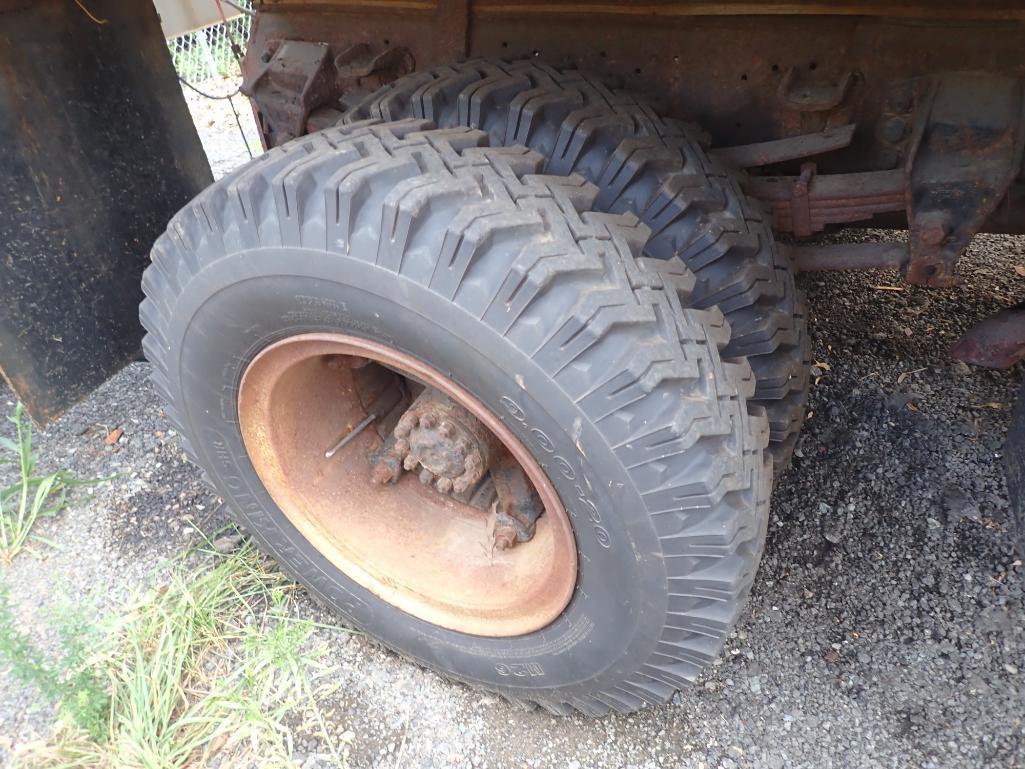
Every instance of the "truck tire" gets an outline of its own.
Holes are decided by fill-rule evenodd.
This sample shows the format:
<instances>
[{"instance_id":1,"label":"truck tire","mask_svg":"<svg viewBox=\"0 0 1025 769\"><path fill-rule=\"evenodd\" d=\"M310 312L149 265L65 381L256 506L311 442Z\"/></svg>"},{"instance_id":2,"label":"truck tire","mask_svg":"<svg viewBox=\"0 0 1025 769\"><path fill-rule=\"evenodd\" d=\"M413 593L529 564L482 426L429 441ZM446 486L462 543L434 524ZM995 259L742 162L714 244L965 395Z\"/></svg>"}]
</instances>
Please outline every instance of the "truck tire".
<instances>
[{"instance_id":1,"label":"truck tire","mask_svg":"<svg viewBox=\"0 0 1025 769\"><path fill-rule=\"evenodd\" d=\"M680 264L633 257L648 234L634 216L586 213L598 190L579 177L536 176L543 159L524 148L486 148L487 134L467 129L430 131L422 120L380 124L369 121L304 136L264 155L211 186L176 215L153 248L140 311L153 378L188 452L249 533L317 597L382 644L448 676L560 713L624 711L666 701L714 659L745 600L764 544L771 476L765 415L748 401L755 384L747 362L723 357L728 329L720 312L690 307L693 279ZM482 422L516 461L545 505L532 539L488 552L490 517L435 489L442 479L422 463L429 487L408 473L369 480L404 434L392 398L410 397L423 386L436 389ZM417 430L445 428L420 414Z\"/></svg>"},{"instance_id":2,"label":"truck tire","mask_svg":"<svg viewBox=\"0 0 1025 769\"><path fill-rule=\"evenodd\" d=\"M732 337L725 355L747 357L755 373L757 386L754 402L765 407L770 423L770 447L777 479L790 460L804 418L809 378L809 346L803 298L797 291L790 262L775 242L768 220L741 191L736 175L718 166L701 147L693 128L679 121L663 118L642 98L628 92L610 90L600 81L576 71L561 71L532 61L509 63L477 60L410 74L383 87L354 106L342 120L419 118L433 121L439 127L467 126L488 132L492 146L524 145L546 156L545 173L563 175L576 172L599 187L596 209L608 212L632 212L652 230L643 253L661 259L680 257L698 278L691 300L699 308L719 307L731 325Z\"/></svg>"}]
</instances>

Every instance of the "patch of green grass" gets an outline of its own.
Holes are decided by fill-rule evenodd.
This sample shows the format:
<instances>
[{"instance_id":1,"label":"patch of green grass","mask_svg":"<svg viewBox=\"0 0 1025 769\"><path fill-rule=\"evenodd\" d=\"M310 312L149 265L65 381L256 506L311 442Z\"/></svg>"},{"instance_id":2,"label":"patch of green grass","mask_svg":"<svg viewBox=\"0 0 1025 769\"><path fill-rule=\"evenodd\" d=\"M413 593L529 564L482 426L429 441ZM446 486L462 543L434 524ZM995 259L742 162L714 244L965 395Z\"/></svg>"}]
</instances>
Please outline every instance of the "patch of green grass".
<instances>
[{"instance_id":1,"label":"patch of green grass","mask_svg":"<svg viewBox=\"0 0 1025 769\"><path fill-rule=\"evenodd\" d=\"M97 739L102 738L109 709L109 699L104 682L93 668L88 665L89 649L96 636L96 628L86 621L84 609L67 610L57 628L62 652L56 660L51 660L36 647L28 634L20 630L10 602L9 591L5 585L0 585L0 663L5 663L11 675L22 683L35 687L50 702L57 705L61 713Z\"/></svg>"},{"instance_id":2,"label":"patch of green grass","mask_svg":"<svg viewBox=\"0 0 1025 769\"><path fill-rule=\"evenodd\" d=\"M286 714L302 711L313 716L311 728L319 732L324 744L332 744L317 705L320 677L331 670L320 661L324 650L312 647L313 622L290 617L295 586L250 546L225 557L209 552L187 556L171 568L163 584L135 598L112 622L101 638L79 626L61 634L62 661L51 665L14 626L9 606L0 606L0 654L19 678L35 685L58 706L60 722L47 746L36 746L19 758L24 767L88 767L98 769L191 769L207 766L216 754L224 768L257 762L258 766L289 766L292 734L282 725ZM345 759L331 746L332 759L341 767ZM74 640L90 637L88 649Z\"/></svg>"},{"instance_id":3,"label":"patch of green grass","mask_svg":"<svg viewBox=\"0 0 1025 769\"><path fill-rule=\"evenodd\" d=\"M73 486L97 484L104 480L81 480L64 470L44 476L35 476L36 460L32 450L32 427L30 418L25 414L23 405L19 402L13 415L6 418L16 427L16 439L0 436L0 450L10 456L2 458L17 466L17 480L9 485L0 487L0 563L7 565L32 541L47 541L31 532L39 518L56 515L66 506L68 489Z\"/></svg>"}]
</instances>

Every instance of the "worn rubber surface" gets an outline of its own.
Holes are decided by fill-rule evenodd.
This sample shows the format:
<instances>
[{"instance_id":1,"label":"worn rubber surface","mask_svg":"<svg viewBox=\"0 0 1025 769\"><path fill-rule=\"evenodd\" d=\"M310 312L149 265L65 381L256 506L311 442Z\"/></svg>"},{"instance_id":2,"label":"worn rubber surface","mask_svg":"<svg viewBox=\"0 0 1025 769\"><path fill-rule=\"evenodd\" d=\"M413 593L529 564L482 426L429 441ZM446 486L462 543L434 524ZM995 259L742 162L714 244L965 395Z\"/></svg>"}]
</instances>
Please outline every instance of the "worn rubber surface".
<instances>
[{"instance_id":1,"label":"worn rubber surface","mask_svg":"<svg viewBox=\"0 0 1025 769\"><path fill-rule=\"evenodd\" d=\"M576 71L562 71L530 61L510 63L478 60L410 74L378 90L352 109L343 120L420 118L430 120L440 127L467 126L487 132L494 146L524 145L545 155L545 173L564 175L576 172L599 187L596 209L608 212L632 212L652 229L643 253L661 259L680 257L698 278L691 297L694 307L719 307L731 324L732 336L726 355L748 357L756 375L757 389L753 401L766 407L771 429L771 448L776 476L786 467L804 419L807 395L809 350L803 299L797 291L789 261L777 246L767 220L740 190L736 177L710 160L700 145L693 128L681 122L661 117L641 98L631 93L611 90L600 81Z\"/></svg>"},{"instance_id":2,"label":"worn rubber surface","mask_svg":"<svg viewBox=\"0 0 1025 769\"><path fill-rule=\"evenodd\" d=\"M722 357L729 329L719 311L688 308L693 279L679 263L633 258L648 234L633 216L585 213L597 190L579 177L535 177L543 159L524 148L485 148L486 134L466 129L427 132L418 120L378 126L372 121L312 134L273 150L210 187L177 215L154 247L140 310L153 377L188 451L243 524L282 565L346 618L396 651L458 679L492 689L510 699L537 703L556 713L622 711L665 701L713 660L746 599L763 546L771 474L763 409L747 403L755 384L748 364ZM486 638L456 633L413 618L372 595L328 562L292 526L261 485L246 455L237 423L237 391L242 372L259 350L284 336L314 331L356 334L419 357L450 376L506 421L549 474L573 523L580 568L576 591L563 615L541 631L512 638Z\"/></svg>"}]
</instances>

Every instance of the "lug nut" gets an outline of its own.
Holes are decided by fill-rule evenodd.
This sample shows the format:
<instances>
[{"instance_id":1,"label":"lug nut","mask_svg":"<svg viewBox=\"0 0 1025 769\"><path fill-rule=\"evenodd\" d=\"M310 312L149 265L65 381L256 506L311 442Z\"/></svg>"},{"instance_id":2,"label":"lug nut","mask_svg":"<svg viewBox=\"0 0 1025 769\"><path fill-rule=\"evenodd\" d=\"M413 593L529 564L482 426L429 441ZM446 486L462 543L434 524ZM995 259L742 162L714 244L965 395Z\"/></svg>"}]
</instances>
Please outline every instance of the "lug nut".
<instances>
[{"instance_id":1,"label":"lug nut","mask_svg":"<svg viewBox=\"0 0 1025 769\"><path fill-rule=\"evenodd\" d=\"M435 477L431 471L424 467L419 475L419 479L422 484L426 485L431 484Z\"/></svg>"},{"instance_id":2,"label":"lug nut","mask_svg":"<svg viewBox=\"0 0 1025 769\"><path fill-rule=\"evenodd\" d=\"M435 486L438 491L444 494L449 493L453 488L453 483L452 479L443 476L438 478L435 483Z\"/></svg>"},{"instance_id":3,"label":"lug nut","mask_svg":"<svg viewBox=\"0 0 1025 769\"><path fill-rule=\"evenodd\" d=\"M469 473L464 473L456 479L453 484L453 490L457 493L462 493L468 490L473 483L473 476Z\"/></svg>"},{"instance_id":4,"label":"lug nut","mask_svg":"<svg viewBox=\"0 0 1025 769\"><path fill-rule=\"evenodd\" d=\"M433 414L429 413L422 416L419 421L421 426L426 429L430 429L434 428L437 424L437 417Z\"/></svg>"},{"instance_id":5,"label":"lug nut","mask_svg":"<svg viewBox=\"0 0 1025 769\"><path fill-rule=\"evenodd\" d=\"M371 480L373 484L382 485L394 482L399 476L397 464L393 464L385 459L375 464L371 472Z\"/></svg>"},{"instance_id":6,"label":"lug nut","mask_svg":"<svg viewBox=\"0 0 1025 769\"><path fill-rule=\"evenodd\" d=\"M415 414L407 412L401 417L393 431L396 438L404 438L408 437L411 431L416 425L418 420Z\"/></svg>"},{"instance_id":7,"label":"lug nut","mask_svg":"<svg viewBox=\"0 0 1025 769\"><path fill-rule=\"evenodd\" d=\"M412 471L419 463L419 457L414 454L408 454L403 461L403 467L408 471Z\"/></svg>"},{"instance_id":8,"label":"lug nut","mask_svg":"<svg viewBox=\"0 0 1025 769\"><path fill-rule=\"evenodd\" d=\"M405 438L401 438L394 444L394 451L398 456L403 457L410 453L410 444Z\"/></svg>"},{"instance_id":9,"label":"lug nut","mask_svg":"<svg viewBox=\"0 0 1025 769\"><path fill-rule=\"evenodd\" d=\"M506 525L498 525L494 531L494 542L496 549L503 550L509 549L515 545L517 541L516 531L513 527Z\"/></svg>"}]
</instances>

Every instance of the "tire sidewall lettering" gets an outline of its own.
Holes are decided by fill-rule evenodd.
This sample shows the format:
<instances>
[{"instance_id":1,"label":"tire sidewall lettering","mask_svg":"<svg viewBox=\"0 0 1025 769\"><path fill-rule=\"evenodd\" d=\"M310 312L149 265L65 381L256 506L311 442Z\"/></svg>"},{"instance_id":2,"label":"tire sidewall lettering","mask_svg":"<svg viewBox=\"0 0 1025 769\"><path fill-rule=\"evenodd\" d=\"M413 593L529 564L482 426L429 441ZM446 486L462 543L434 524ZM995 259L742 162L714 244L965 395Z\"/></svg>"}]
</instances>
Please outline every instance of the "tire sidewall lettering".
<instances>
[{"instance_id":1,"label":"tire sidewall lettering","mask_svg":"<svg viewBox=\"0 0 1025 769\"><path fill-rule=\"evenodd\" d=\"M539 663L500 663L495 665L495 671L499 676L506 677L524 678L531 677L542 677L546 674L543 668Z\"/></svg>"},{"instance_id":2,"label":"tire sidewall lettering","mask_svg":"<svg viewBox=\"0 0 1025 769\"><path fill-rule=\"evenodd\" d=\"M186 434L199 437L194 446L216 487L260 544L274 554L285 568L353 622L404 654L465 681L499 686L522 685L543 675L546 688L578 682L582 666L594 676L647 652L648 636L622 631L639 623L655 625L663 615L649 612L641 598L660 577L630 555L636 548L613 547L643 511L635 500L625 506L609 492L622 486L596 482L598 478L618 477L622 465L598 440L592 457L576 453L575 446L596 438L573 436L562 427L574 423L580 413L572 402L530 372L530 394L502 395L520 383L507 374L513 363L499 356L496 346L460 340L466 336L465 315L457 314L447 327L429 306L442 301L435 293L410 290L397 304L393 280L372 267L332 255L281 249L266 249L233 257L226 257L199 275L200 290L186 290L187 302L177 307L173 327L182 353L170 371ZM237 428L237 387L247 362L263 347L287 335L316 331L352 333L398 347L427 343L440 357L438 366L482 399L519 437L542 466L567 509L574 526L581 572L579 587L564 615L541 633L515 638L466 637L412 618L370 594L348 578L309 544L274 504L253 470ZM354 328L347 315L336 315L329 322L288 326L296 305L290 298L319 294L331 297L358 319L374 318L374 329ZM613 526L594 524L610 506L626 511L627 519ZM237 278L240 270L275 275L274 270L288 271L286 278ZM359 285L363 275L391 282ZM529 374L528 358L514 364ZM601 568L594 568L600 558L615 553ZM229 330L220 318L234 318ZM513 668L535 662L540 668Z\"/></svg>"},{"instance_id":3,"label":"tire sidewall lettering","mask_svg":"<svg viewBox=\"0 0 1025 769\"><path fill-rule=\"evenodd\" d=\"M549 457L547 461L543 456L537 458L551 478L550 469L553 465L560 476L568 481L575 481L577 476L568 460L563 456L556 454L556 446L550 437L539 428L530 426L525 409L510 396L504 395L499 401L514 420L520 424L530 437L531 443ZM607 529L600 525L602 521L598 508L581 483L575 483L573 487L575 491L575 498L570 502L563 498L563 503L574 517L585 518L591 522L593 535L600 546L608 551L612 546L612 538ZM581 474L586 472L581 465Z\"/></svg>"}]
</instances>

